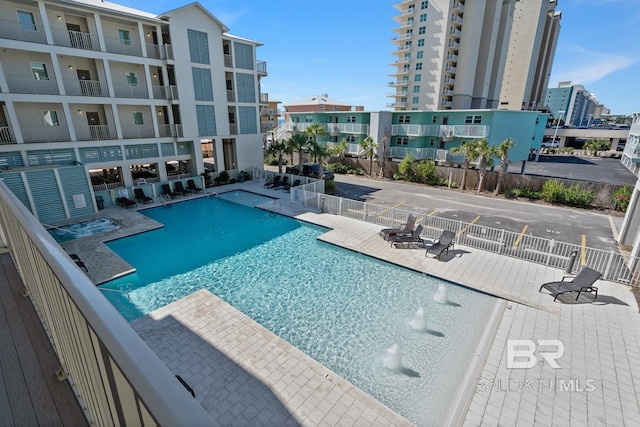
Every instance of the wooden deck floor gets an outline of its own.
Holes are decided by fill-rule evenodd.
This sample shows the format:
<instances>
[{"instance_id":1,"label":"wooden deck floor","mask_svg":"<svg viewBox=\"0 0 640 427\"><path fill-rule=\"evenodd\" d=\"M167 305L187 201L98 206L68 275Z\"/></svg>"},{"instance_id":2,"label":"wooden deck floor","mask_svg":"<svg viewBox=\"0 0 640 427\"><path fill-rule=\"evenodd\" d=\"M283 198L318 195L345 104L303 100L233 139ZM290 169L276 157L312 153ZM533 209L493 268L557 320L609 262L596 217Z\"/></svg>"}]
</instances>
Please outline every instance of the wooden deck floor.
<instances>
[{"instance_id":1,"label":"wooden deck floor","mask_svg":"<svg viewBox=\"0 0 640 427\"><path fill-rule=\"evenodd\" d=\"M75 426L88 425L67 381L59 382L54 372L59 366L57 358L32 305L29 299L21 296L23 285L9 254L0 254L0 425L31 426L50 426L54 425Z\"/></svg>"}]
</instances>

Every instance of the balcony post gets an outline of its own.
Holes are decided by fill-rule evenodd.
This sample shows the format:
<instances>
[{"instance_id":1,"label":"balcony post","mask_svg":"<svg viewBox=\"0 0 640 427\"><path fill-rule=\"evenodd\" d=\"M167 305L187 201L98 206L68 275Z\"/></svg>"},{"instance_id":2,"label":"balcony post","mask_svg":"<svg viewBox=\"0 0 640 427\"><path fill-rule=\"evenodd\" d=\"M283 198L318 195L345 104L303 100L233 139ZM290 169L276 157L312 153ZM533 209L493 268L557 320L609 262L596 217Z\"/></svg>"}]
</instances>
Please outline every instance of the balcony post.
<instances>
[{"instance_id":1,"label":"balcony post","mask_svg":"<svg viewBox=\"0 0 640 427\"><path fill-rule=\"evenodd\" d=\"M73 124L72 113L69 107L69 103L62 103L62 105L65 117L65 123L68 129L71 142L72 141L78 141L75 133L75 128ZM85 115L85 110L81 114ZM78 114L77 112L74 114ZM85 119L86 121L86 116Z\"/></svg>"},{"instance_id":2,"label":"balcony post","mask_svg":"<svg viewBox=\"0 0 640 427\"><path fill-rule=\"evenodd\" d=\"M51 31L51 27L48 18L47 11L43 2L39 2L37 3L39 14L41 19L47 42L47 44L52 45L54 44L53 37ZM52 58L55 58L55 55L52 55Z\"/></svg>"}]
</instances>

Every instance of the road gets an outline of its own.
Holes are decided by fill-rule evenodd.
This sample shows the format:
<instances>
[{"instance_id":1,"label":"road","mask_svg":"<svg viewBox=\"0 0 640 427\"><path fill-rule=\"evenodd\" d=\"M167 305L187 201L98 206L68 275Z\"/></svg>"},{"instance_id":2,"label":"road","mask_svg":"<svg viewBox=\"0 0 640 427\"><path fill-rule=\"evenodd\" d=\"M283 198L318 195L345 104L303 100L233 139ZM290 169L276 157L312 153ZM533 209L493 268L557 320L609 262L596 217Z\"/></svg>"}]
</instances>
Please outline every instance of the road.
<instances>
[{"instance_id":1,"label":"road","mask_svg":"<svg viewBox=\"0 0 640 427\"><path fill-rule=\"evenodd\" d=\"M350 175L336 175L337 195L351 199L365 201L369 203L432 215L539 237L552 238L557 240L599 249L618 251L618 245L614 236L614 228L618 231L623 219L591 210L554 206L525 201L509 200L500 197L480 196L471 193L398 181L380 180Z\"/></svg>"}]
</instances>

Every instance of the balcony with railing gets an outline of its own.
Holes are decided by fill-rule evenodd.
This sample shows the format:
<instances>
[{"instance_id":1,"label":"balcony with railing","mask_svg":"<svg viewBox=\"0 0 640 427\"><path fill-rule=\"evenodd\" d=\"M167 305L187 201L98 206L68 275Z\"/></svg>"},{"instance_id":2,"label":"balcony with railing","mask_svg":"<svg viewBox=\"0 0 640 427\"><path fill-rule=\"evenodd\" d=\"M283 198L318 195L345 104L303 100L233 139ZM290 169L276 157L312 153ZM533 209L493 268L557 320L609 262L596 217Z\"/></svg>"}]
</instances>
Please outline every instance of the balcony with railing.
<instances>
[{"instance_id":1,"label":"balcony with railing","mask_svg":"<svg viewBox=\"0 0 640 427\"><path fill-rule=\"evenodd\" d=\"M228 68L232 68L233 66L232 55L230 54L224 54L224 66Z\"/></svg>"},{"instance_id":2,"label":"balcony with railing","mask_svg":"<svg viewBox=\"0 0 640 427\"><path fill-rule=\"evenodd\" d=\"M443 80L444 85L448 85L451 86L455 84L455 78L452 76L446 76Z\"/></svg>"},{"instance_id":3,"label":"balcony with railing","mask_svg":"<svg viewBox=\"0 0 640 427\"><path fill-rule=\"evenodd\" d=\"M410 58L406 58L402 57L404 58L399 58L391 64L389 65L396 66L403 64L406 64L410 62Z\"/></svg>"},{"instance_id":4,"label":"balcony with railing","mask_svg":"<svg viewBox=\"0 0 640 427\"><path fill-rule=\"evenodd\" d=\"M117 134L115 128L111 126L107 125L88 125L83 127L78 126L75 130L77 140L81 141L102 140L117 139Z\"/></svg>"},{"instance_id":5,"label":"balcony with railing","mask_svg":"<svg viewBox=\"0 0 640 427\"><path fill-rule=\"evenodd\" d=\"M98 36L95 34L56 28L50 28L55 46L60 46L69 47L87 50L91 50L100 51L100 46Z\"/></svg>"},{"instance_id":6,"label":"balcony with railing","mask_svg":"<svg viewBox=\"0 0 640 427\"><path fill-rule=\"evenodd\" d=\"M464 4L458 1L454 1L452 9L455 13L462 13L464 10Z\"/></svg>"},{"instance_id":7,"label":"balcony with railing","mask_svg":"<svg viewBox=\"0 0 640 427\"><path fill-rule=\"evenodd\" d=\"M177 86L173 85L168 86L164 86L154 85L152 89L154 99L165 99L170 100L179 99L178 95Z\"/></svg>"},{"instance_id":8,"label":"balcony with railing","mask_svg":"<svg viewBox=\"0 0 640 427\"><path fill-rule=\"evenodd\" d=\"M227 101L230 102L235 102L236 100L235 96L235 92L232 90L228 90L226 91L227 95Z\"/></svg>"},{"instance_id":9,"label":"balcony with railing","mask_svg":"<svg viewBox=\"0 0 640 427\"><path fill-rule=\"evenodd\" d=\"M268 116L281 115L281 110L272 108L263 107L260 111L260 115L263 116L270 115Z\"/></svg>"},{"instance_id":10,"label":"balcony with railing","mask_svg":"<svg viewBox=\"0 0 640 427\"><path fill-rule=\"evenodd\" d=\"M232 123L230 124L229 125L229 131L230 135L238 135L238 129L237 124Z\"/></svg>"},{"instance_id":11,"label":"balcony with railing","mask_svg":"<svg viewBox=\"0 0 640 427\"><path fill-rule=\"evenodd\" d=\"M458 38L461 37L461 32L459 29L455 28L452 27L449 32L449 36L454 38Z\"/></svg>"},{"instance_id":12,"label":"balcony with railing","mask_svg":"<svg viewBox=\"0 0 640 427\"><path fill-rule=\"evenodd\" d=\"M9 92L14 93L30 94L49 95L59 95L59 90L56 81L50 79L42 80L36 79L30 75L14 75L10 74L6 76Z\"/></svg>"},{"instance_id":13,"label":"balcony with railing","mask_svg":"<svg viewBox=\"0 0 640 427\"><path fill-rule=\"evenodd\" d=\"M387 103L386 106L388 108L405 108L407 104L407 102L397 101L399 102Z\"/></svg>"},{"instance_id":14,"label":"balcony with railing","mask_svg":"<svg viewBox=\"0 0 640 427\"><path fill-rule=\"evenodd\" d=\"M25 127L20 126L23 137L25 143L37 143L60 142L66 142L70 141L70 135L66 126L47 126Z\"/></svg>"},{"instance_id":15,"label":"balcony with railing","mask_svg":"<svg viewBox=\"0 0 640 427\"><path fill-rule=\"evenodd\" d=\"M145 85L114 84L114 93L115 97L124 98L137 98L148 99L149 97L148 91Z\"/></svg>"},{"instance_id":16,"label":"balcony with railing","mask_svg":"<svg viewBox=\"0 0 640 427\"><path fill-rule=\"evenodd\" d=\"M158 124L159 137L172 137L176 138L183 137L182 130L182 124Z\"/></svg>"},{"instance_id":17,"label":"balcony with railing","mask_svg":"<svg viewBox=\"0 0 640 427\"><path fill-rule=\"evenodd\" d=\"M406 67L408 68L399 69L395 72L390 74L390 75L395 76L399 76L408 75L410 72L410 68Z\"/></svg>"},{"instance_id":18,"label":"balcony with railing","mask_svg":"<svg viewBox=\"0 0 640 427\"><path fill-rule=\"evenodd\" d=\"M392 54L400 54L404 52L410 51L412 50L412 46L402 45L404 46L400 46L395 50L390 53Z\"/></svg>"},{"instance_id":19,"label":"balcony with railing","mask_svg":"<svg viewBox=\"0 0 640 427\"><path fill-rule=\"evenodd\" d=\"M406 90L401 90L387 94L387 97L405 97L408 95L408 91Z\"/></svg>"},{"instance_id":20,"label":"balcony with railing","mask_svg":"<svg viewBox=\"0 0 640 427\"><path fill-rule=\"evenodd\" d=\"M449 52L446 57L446 61L452 63L457 63L458 59L458 55L454 54L450 52Z\"/></svg>"},{"instance_id":21,"label":"balcony with railing","mask_svg":"<svg viewBox=\"0 0 640 427\"><path fill-rule=\"evenodd\" d=\"M325 125L325 129L330 135L349 134L364 135L368 134L369 130L369 124L347 123L330 123Z\"/></svg>"},{"instance_id":22,"label":"balcony with railing","mask_svg":"<svg viewBox=\"0 0 640 427\"><path fill-rule=\"evenodd\" d=\"M262 104L268 105L269 101L269 98L268 93L260 93L260 98L259 103Z\"/></svg>"},{"instance_id":23,"label":"balcony with railing","mask_svg":"<svg viewBox=\"0 0 640 427\"><path fill-rule=\"evenodd\" d=\"M358 156L362 150L362 149L359 144L347 143L345 154L348 155L354 156ZM326 144L329 148L339 145L335 143L330 142Z\"/></svg>"},{"instance_id":24,"label":"balcony with railing","mask_svg":"<svg viewBox=\"0 0 640 427\"><path fill-rule=\"evenodd\" d=\"M77 80L65 79L63 82L66 94L73 96L75 96L109 97L109 92L106 82L89 80Z\"/></svg>"},{"instance_id":25,"label":"balcony with railing","mask_svg":"<svg viewBox=\"0 0 640 427\"><path fill-rule=\"evenodd\" d=\"M438 135L439 129L439 125L396 124L393 124L388 131L390 135L395 136L408 136L413 137L430 136L434 136Z\"/></svg>"},{"instance_id":26,"label":"balcony with railing","mask_svg":"<svg viewBox=\"0 0 640 427\"><path fill-rule=\"evenodd\" d=\"M457 14L453 14L451 18L451 22L456 25L459 26L462 24L463 20L462 16Z\"/></svg>"},{"instance_id":27,"label":"balcony with railing","mask_svg":"<svg viewBox=\"0 0 640 427\"><path fill-rule=\"evenodd\" d=\"M457 70L455 66L448 64L447 64L445 68L445 71L446 73L455 74Z\"/></svg>"},{"instance_id":28,"label":"balcony with railing","mask_svg":"<svg viewBox=\"0 0 640 427\"><path fill-rule=\"evenodd\" d=\"M109 37L105 36L104 39L107 52L126 55L142 57L142 47L140 43L132 39L126 40L121 39L117 37Z\"/></svg>"},{"instance_id":29,"label":"balcony with railing","mask_svg":"<svg viewBox=\"0 0 640 427\"><path fill-rule=\"evenodd\" d=\"M14 144L17 142L12 130L9 126L0 126L0 145L7 144Z\"/></svg>"},{"instance_id":30,"label":"balcony with railing","mask_svg":"<svg viewBox=\"0 0 640 427\"><path fill-rule=\"evenodd\" d=\"M44 27L42 25L21 23L13 20L0 19L0 38L45 44L47 43L46 35L44 31Z\"/></svg>"},{"instance_id":31,"label":"balcony with railing","mask_svg":"<svg viewBox=\"0 0 640 427\"><path fill-rule=\"evenodd\" d=\"M256 69L258 74L265 76L268 74L267 71L267 65L266 61L256 61Z\"/></svg>"},{"instance_id":32,"label":"balcony with railing","mask_svg":"<svg viewBox=\"0 0 640 427\"><path fill-rule=\"evenodd\" d=\"M459 50L459 42L457 42L453 40L449 40L447 47L451 50Z\"/></svg>"},{"instance_id":33,"label":"balcony with railing","mask_svg":"<svg viewBox=\"0 0 640 427\"><path fill-rule=\"evenodd\" d=\"M122 128L123 138L126 139L153 138L156 137L153 125L123 125Z\"/></svg>"},{"instance_id":34,"label":"balcony with railing","mask_svg":"<svg viewBox=\"0 0 640 427\"><path fill-rule=\"evenodd\" d=\"M161 60L170 59L174 59L172 45L167 44L161 45L146 43L145 47L147 52L147 57L157 59L163 59Z\"/></svg>"},{"instance_id":35,"label":"balcony with railing","mask_svg":"<svg viewBox=\"0 0 640 427\"><path fill-rule=\"evenodd\" d=\"M397 42L411 39L412 37L413 39L413 33L408 33L406 34L397 36L392 38L392 42Z\"/></svg>"}]
</instances>

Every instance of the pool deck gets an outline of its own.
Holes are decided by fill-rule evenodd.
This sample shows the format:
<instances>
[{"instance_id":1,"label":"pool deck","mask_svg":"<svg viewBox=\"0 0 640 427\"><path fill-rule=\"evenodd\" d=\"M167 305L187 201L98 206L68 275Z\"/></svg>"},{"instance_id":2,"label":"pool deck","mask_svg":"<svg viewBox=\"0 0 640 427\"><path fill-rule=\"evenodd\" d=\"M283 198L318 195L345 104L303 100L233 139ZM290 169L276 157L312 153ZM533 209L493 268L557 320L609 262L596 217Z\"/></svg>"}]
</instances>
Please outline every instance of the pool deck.
<instances>
[{"instance_id":1,"label":"pool deck","mask_svg":"<svg viewBox=\"0 0 640 427\"><path fill-rule=\"evenodd\" d=\"M598 281L599 294L596 301L592 295L562 296L555 303L550 295L537 291L542 283L560 279L564 274L561 270L458 245L440 260L425 258L423 249L398 249L390 247L378 234L381 227L353 219L315 212L288 202L289 194L278 190L265 189L260 181L249 182L214 188L225 191L240 188L282 199L277 203L267 203L261 207L332 229L320 237L324 241L492 294L506 301L504 310L485 350L477 353L478 371L471 370L465 384L466 389L450 419L452 425L582 425L594 426L640 425L640 316L636 300L629 287L605 281ZM273 354L269 351L261 362L254 359L259 353L248 351L247 344L267 336L266 342L279 348L286 343L257 328L248 328L241 315L225 309L207 310L205 316L198 308L188 322L181 317L184 309L173 304L146 316L160 325L170 320L179 324L170 330L193 337L196 343L216 343L216 348L246 375L228 374L222 394L215 395L215 401L238 398L242 384L232 380L260 379L275 397L271 404L291 415L290 422L305 425L336 425L333 413L338 403L328 399L325 386L339 387L321 380L322 374L330 371L307 364L310 360L291 348L291 360L301 362L301 368L278 369L271 365ZM507 348L509 340L560 340L564 348L556 370L542 358L557 349L555 343L539 346L534 356L538 362L530 369L513 366L508 359ZM66 250L78 250L89 270L89 276L96 284L122 274L127 267L110 258L117 255L96 250L100 238L91 243ZM139 332L168 364L184 352L184 347L161 327L156 337L148 326ZM223 416L243 408L258 417L264 412L248 399L226 406ZM295 376L290 386L306 390L313 389L311 396L287 392L287 386L271 387L280 377L287 378ZM342 408L355 421L351 424L396 424L378 410L375 420L356 419L354 413ZM234 324L241 329L229 329L229 340L209 335L215 333L207 324ZM143 216L121 208L110 208L136 225ZM352 403L354 411L378 402L363 393L366 403ZM211 372L206 366L188 366L194 372ZM304 372L320 372L320 377L313 376L304 383ZM296 412L306 400L309 406L303 416ZM218 306L215 299L202 298L206 304ZM99 216L110 217L109 209L104 209ZM99 265L106 272L96 273L93 269ZM149 224L136 228L143 231ZM533 360L527 357L516 360Z\"/></svg>"}]
</instances>

